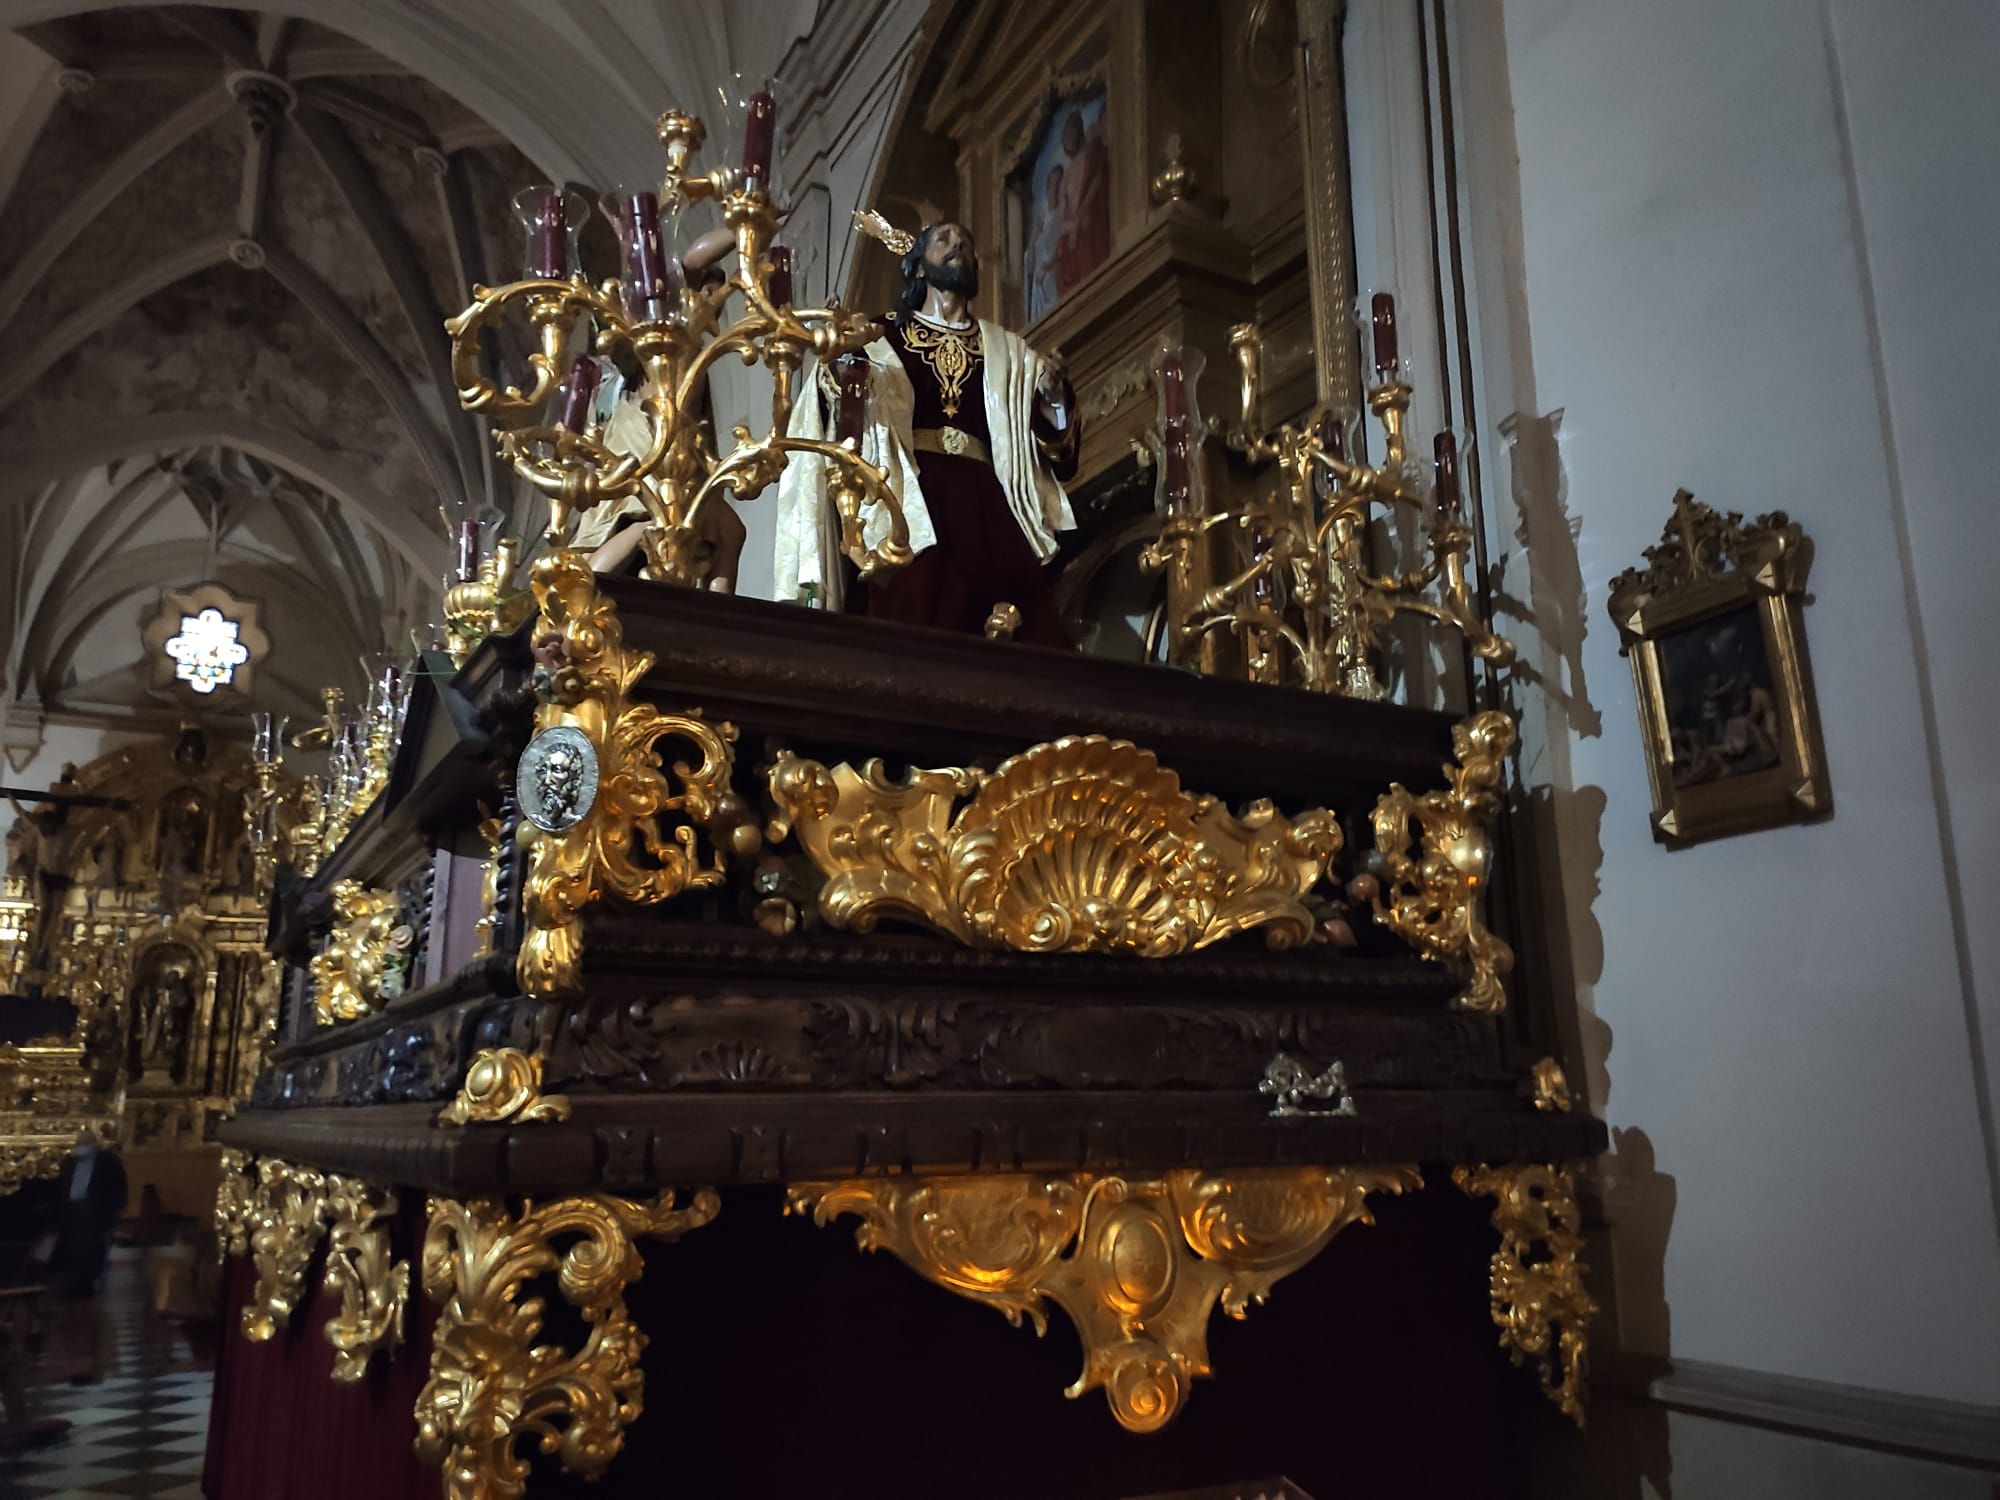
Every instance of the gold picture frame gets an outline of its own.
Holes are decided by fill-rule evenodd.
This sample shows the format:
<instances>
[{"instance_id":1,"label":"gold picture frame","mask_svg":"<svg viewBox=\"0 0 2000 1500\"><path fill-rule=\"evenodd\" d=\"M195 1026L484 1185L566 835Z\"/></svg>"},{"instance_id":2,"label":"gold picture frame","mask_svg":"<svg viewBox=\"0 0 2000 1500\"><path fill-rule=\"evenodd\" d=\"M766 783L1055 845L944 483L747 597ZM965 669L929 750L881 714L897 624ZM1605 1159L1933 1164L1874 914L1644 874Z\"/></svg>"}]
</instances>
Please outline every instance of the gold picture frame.
<instances>
[{"instance_id":1,"label":"gold picture frame","mask_svg":"<svg viewBox=\"0 0 2000 1500\"><path fill-rule=\"evenodd\" d=\"M1655 839L1671 848L1831 814L1832 800L1801 615L1813 547L1800 526L1778 511L1746 524L1738 513L1719 514L1681 490L1660 544L1645 551L1646 565L1620 574L1609 585L1609 607L1632 668L1653 800L1651 823Z\"/></svg>"}]
</instances>

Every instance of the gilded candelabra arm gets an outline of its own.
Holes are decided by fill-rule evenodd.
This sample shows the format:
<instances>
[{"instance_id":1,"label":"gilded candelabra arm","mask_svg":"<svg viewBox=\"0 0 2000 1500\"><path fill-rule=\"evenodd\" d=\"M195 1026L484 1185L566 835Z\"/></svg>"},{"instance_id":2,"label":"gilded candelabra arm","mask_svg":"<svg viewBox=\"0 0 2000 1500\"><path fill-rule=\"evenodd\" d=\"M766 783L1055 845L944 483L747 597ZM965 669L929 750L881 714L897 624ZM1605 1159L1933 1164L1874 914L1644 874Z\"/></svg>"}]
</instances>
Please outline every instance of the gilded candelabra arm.
<instances>
[{"instance_id":1,"label":"gilded candelabra arm","mask_svg":"<svg viewBox=\"0 0 2000 1500\"><path fill-rule=\"evenodd\" d=\"M1252 323L1239 323L1229 329L1229 346L1239 371L1240 421L1227 435L1227 440L1254 460L1271 456L1264 441L1261 416L1261 333Z\"/></svg>"},{"instance_id":2,"label":"gilded candelabra arm","mask_svg":"<svg viewBox=\"0 0 2000 1500\"><path fill-rule=\"evenodd\" d=\"M699 117L674 108L663 113L657 119L657 136L666 158L660 197L664 207L680 208L713 191L714 181L706 177L701 179L703 186L699 191L687 172L690 158L705 143L705 126Z\"/></svg>"},{"instance_id":3,"label":"gilded candelabra arm","mask_svg":"<svg viewBox=\"0 0 2000 1500\"><path fill-rule=\"evenodd\" d=\"M452 340L452 374L458 397L465 410L482 412L506 424L526 421L540 411L560 381L562 358L578 315L586 311L607 324L624 324L622 306L581 280L525 280L492 288L475 284L472 305L445 321L444 329ZM482 354L478 334L501 316L503 310L524 299L540 346L528 359L535 376L528 390L502 385L480 369Z\"/></svg>"},{"instance_id":4,"label":"gilded candelabra arm","mask_svg":"<svg viewBox=\"0 0 2000 1500\"><path fill-rule=\"evenodd\" d=\"M833 467L835 509L841 524L841 551L867 577L877 577L904 566L912 559L906 515L883 470L865 460L847 443L773 435L751 449L744 466L776 464L750 494L755 494L775 479L788 454L810 452L824 456ZM886 508L890 530L883 540L871 546L865 540L861 511L869 500ZM741 446L711 475L710 486L722 478L724 469L747 451ZM748 498L731 483L730 488L742 498Z\"/></svg>"},{"instance_id":5,"label":"gilded candelabra arm","mask_svg":"<svg viewBox=\"0 0 2000 1500\"><path fill-rule=\"evenodd\" d=\"M1410 575L1422 580L1414 586L1421 589L1440 576L1444 579L1438 598L1397 598L1392 606L1397 610L1421 614L1458 629L1472 653L1496 666L1509 666L1516 658L1516 648L1510 640L1489 629L1472 595L1463 560L1469 547L1470 531L1461 524L1440 525L1432 534L1433 563L1419 575ZM1390 589L1367 579L1386 593Z\"/></svg>"}]
</instances>

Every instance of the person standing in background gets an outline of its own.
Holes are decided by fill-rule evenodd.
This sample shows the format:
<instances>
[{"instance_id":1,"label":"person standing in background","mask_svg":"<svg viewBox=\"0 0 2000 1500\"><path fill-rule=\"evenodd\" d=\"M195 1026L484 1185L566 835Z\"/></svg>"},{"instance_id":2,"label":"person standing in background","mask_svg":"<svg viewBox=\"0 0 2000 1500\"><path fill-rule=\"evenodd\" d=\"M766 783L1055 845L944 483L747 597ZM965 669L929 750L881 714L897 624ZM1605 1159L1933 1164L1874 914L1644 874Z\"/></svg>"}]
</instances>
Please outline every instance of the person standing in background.
<instances>
[{"instance_id":1,"label":"person standing in background","mask_svg":"<svg viewBox=\"0 0 2000 1500\"><path fill-rule=\"evenodd\" d=\"M72 1383L87 1384L102 1378L97 1299L107 1263L110 1237L124 1210L128 1194L127 1175L117 1151L103 1148L89 1129L79 1131L73 1151L63 1166L56 1187L54 1240L48 1263L49 1280L68 1310L65 1325Z\"/></svg>"}]
</instances>

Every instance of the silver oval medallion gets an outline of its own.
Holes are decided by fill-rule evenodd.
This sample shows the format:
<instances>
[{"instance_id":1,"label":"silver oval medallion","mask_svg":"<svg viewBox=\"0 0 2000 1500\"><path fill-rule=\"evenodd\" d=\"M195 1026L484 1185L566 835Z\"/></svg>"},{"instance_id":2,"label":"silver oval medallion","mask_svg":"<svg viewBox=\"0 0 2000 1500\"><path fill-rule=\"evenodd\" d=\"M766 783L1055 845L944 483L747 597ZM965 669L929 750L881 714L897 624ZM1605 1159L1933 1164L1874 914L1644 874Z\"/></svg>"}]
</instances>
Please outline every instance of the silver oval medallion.
<instances>
[{"instance_id":1,"label":"silver oval medallion","mask_svg":"<svg viewBox=\"0 0 2000 1500\"><path fill-rule=\"evenodd\" d=\"M590 812L598 789L599 766L595 747L584 733L572 725L560 725L536 734L522 752L517 769L517 791L523 815L535 826L549 833L561 833L576 825Z\"/></svg>"}]
</instances>

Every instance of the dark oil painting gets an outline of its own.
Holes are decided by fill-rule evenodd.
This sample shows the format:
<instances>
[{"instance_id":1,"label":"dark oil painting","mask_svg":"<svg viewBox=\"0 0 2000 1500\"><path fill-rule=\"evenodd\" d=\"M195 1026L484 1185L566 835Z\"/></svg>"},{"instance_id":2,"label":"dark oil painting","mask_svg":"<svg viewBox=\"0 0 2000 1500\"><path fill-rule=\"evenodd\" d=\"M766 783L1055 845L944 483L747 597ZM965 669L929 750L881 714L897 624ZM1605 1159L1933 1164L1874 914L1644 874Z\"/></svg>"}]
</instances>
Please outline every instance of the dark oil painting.
<instances>
[{"instance_id":1,"label":"dark oil painting","mask_svg":"<svg viewBox=\"0 0 2000 1500\"><path fill-rule=\"evenodd\" d=\"M1657 637L1656 646L1672 743L1672 777L1675 788L1695 787L1770 769L1780 764L1780 729L1776 695L1761 622L1754 608L1746 604Z\"/></svg>"}]
</instances>

